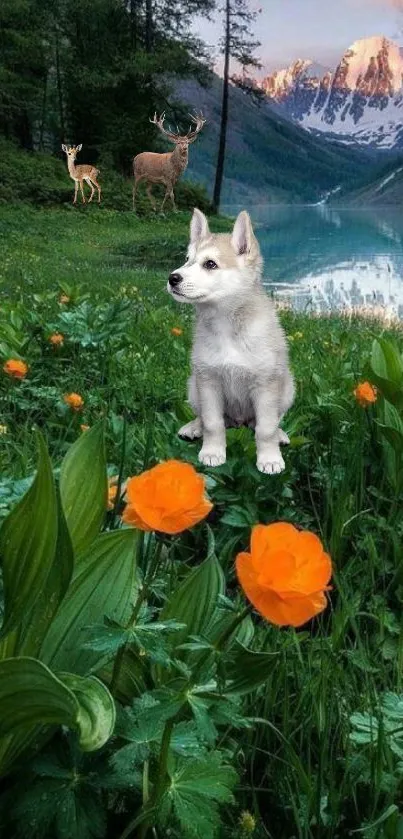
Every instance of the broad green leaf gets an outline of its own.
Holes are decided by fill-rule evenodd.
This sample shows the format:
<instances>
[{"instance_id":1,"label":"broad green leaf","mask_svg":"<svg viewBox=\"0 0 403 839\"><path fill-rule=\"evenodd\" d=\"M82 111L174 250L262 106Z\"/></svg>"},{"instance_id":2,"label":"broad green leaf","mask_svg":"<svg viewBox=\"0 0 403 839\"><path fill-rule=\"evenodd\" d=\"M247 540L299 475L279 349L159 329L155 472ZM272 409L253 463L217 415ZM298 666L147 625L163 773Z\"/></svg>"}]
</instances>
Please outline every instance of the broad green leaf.
<instances>
[{"instance_id":1,"label":"broad green leaf","mask_svg":"<svg viewBox=\"0 0 403 839\"><path fill-rule=\"evenodd\" d=\"M389 340L380 338L373 341L370 365L373 381L380 389L383 395L393 403L400 400L403 383L403 365L399 353L393 343Z\"/></svg>"},{"instance_id":2,"label":"broad green leaf","mask_svg":"<svg viewBox=\"0 0 403 839\"><path fill-rule=\"evenodd\" d=\"M397 409L389 402L385 400L380 411L380 419L376 420L377 424L382 430L383 435L397 452L401 452L403 448L403 422Z\"/></svg>"},{"instance_id":3,"label":"broad green leaf","mask_svg":"<svg viewBox=\"0 0 403 839\"><path fill-rule=\"evenodd\" d=\"M47 631L65 594L70 581L73 567L73 555L71 543L60 502L58 497L59 528L54 560L47 580L33 608L22 623L5 637L0 644L0 660L14 656L27 656L36 657L39 653L40 648ZM38 735L37 729L27 731L21 729L2 739L0 746L0 764L5 766L12 765L16 756L25 750Z\"/></svg>"},{"instance_id":4,"label":"broad green leaf","mask_svg":"<svg viewBox=\"0 0 403 839\"><path fill-rule=\"evenodd\" d=\"M94 679L84 680L95 684L86 685L84 702L83 690L78 689L72 690L58 678L40 661L27 657L17 657L3 660L0 664L0 737L5 737L16 731L34 729L39 726L65 725L78 731L81 749L88 751L100 748L108 739L113 729L115 710L112 697L105 697L106 687ZM69 676L72 681L77 677ZM102 721L100 725L99 715Z\"/></svg>"},{"instance_id":5,"label":"broad green leaf","mask_svg":"<svg viewBox=\"0 0 403 839\"><path fill-rule=\"evenodd\" d=\"M165 821L172 811L179 822L182 830L181 835L190 839L214 839L220 822L218 804L233 802L232 789L237 780L236 772L232 767L220 763L220 756L213 753L205 758L184 761L179 759L175 769L170 771L170 783L160 803L160 818Z\"/></svg>"},{"instance_id":6,"label":"broad green leaf","mask_svg":"<svg viewBox=\"0 0 403 839\"><path fill-rule=\"evenodd\" d=\"M74 562L74 557L72 545L66 522L61 505L59 492L56 487L58 514L58 533L54 560L44 587L34 607L27 620L21 628L19 640L15 654L22 655L37 656L39 652L44 638L68 589L72 577Z\"/></svg>"},{"instance_id":7,"label":"broad green leaf","mask_svg":"<svg viewBox=\"0 0 403 839\"><path fill-rule=\"evenodd\" d=\"M229 662L225 664L226 676L228 680L225 686L224 693L228 695L245 694L253 690L268 680L272 674L276 663L275 660L276 653L272 653L254 652L245 648L245 647L237 641L235 649L230 655Z\"/></svg>"},{"instance_id":8,"label":"broad green leaf","mask_svg":"<svg viewBox=\"0 0 403 839\"><path fill-rule=\"evenodd\" d=\"M73 570L74 558L71 542L66 523L61 506L59 493L56 486L58 522L58 532L54 559L47 580L38 597L33 608L25 617L19 626L0 641L0 661L4 658L18 655L36 657L39 653L45 635L69 586Z\"/></svg>"},{"instance_id":9,"label":"broad green leaf","mask_svg":"<svg viewBox=\"0 0 403 839\"><path fill-rule=\"evenodd\" d=\"M80 731L80 746L83 751L92 751L102 747L112 735L116 719L116 708L112 697L106 686L96 677L83 677L68 673L59 673L58 677L75 695L79 703L79 712L78 723Z\"/></svg>"},{"instance_id":10,"label":"broad green leaf","mask_svg":"<svg viewBox=\"0 0 403 839\"><path fill-rule=\"evenodd\" d=\"M234 621L235 615L234 611L221 610L217 612L211 625L208 629L208 638L211 643L217 643L220 638L229 628ZM231 649L236 641L238 641L245 646L249 644L252 640L254 635L254 626L251 618L248 614L244 619L234 630L228 638L225 645L227 650Z\"/></svg>"},{"instance_id":11,"label":"broad green leaf","mask_svg":"<svg viewBox=\"0 0 403 839\"><path fill-rule=\"evenodd\" d=\"M395 814L399 812L399 808L395 804L391 804L375 821L368 824L362 828L356 830L352 830L350 834L360 833L364 833L367 831L371 831L375 828L389 819L391 815Z\"/></svg>"},{"instance_id":12,"label":"broad green leaf","mask_svg":"<svg viewBox=\"0 0 403 839\"><path fill-rule=\"evenodd\" d=\"M114 691L114 695L122 704L127 705L136 697L140 696L146 689L148 678L148 668L147 663L144 657L140 657L132 650L129 647L124 653L117 683ZM99 672L99 676L109 685L112 677L113 667L111 663L103 665Z\"/></svg>"},{"instance_id":13,"label":"broad green leaf","mask_svg":"<svg viewBox=\"0 0 403 839\"><path fill-rule=\"evenodd\" d=\"M60 474L60 490L63 508L72 540L75 553L81 553L86 550L98 535L104 517L107 504L107 476L103 426L102 422L79 437L69 450L62 463Z\"/></svg>"},{"instance_id":14,"label":"broad green leaf","mask_svg":"<svg viewBox=\"0 0 403 839\"><path fill-rule=\"evenodd\" d=\"M0 554L2 562L5 606L4 621L0 636L3 637L22 623L32 609L44 588L51 569L55 553L58 525L56 493L51 464L42 436L38 434L39 457L37 474L30 488L4 521L0 531Z\"/></svg>"},{"instance_id":15,"label":"broad green leaf","mask_svg":"<svg viewBox=\"0 0 403 839\"><path fill-rule=\"evenodd\" d=\"M69 766L62 777L45 777L37 778L18 791L15 802L12 807L12 817L18 824L18 836L22 839L41 839L45 836L56 839L104 839L106 832L106 815L100 790L92 788L76 768ZM71 782L76 771L76 782Z\"/></svg>"},{"instance_id":16,"label":"broad green leaf","mask_svg":"<svg viewBox=\"0 0 403 839\"><path fill-rule=\"evenodd\" d=\"M84 643L88 640L85 629L103 622L105 615L121 624L128 620L133 599L136 580L135 560L138 531L128 528L100 535L80 563L74 575L64 599L49 629L42 645L41 658L55 670L68 670L84 676L104 663L104 654L98 651L85 648Z\"/></svg>"},{"instance_id":17,"label":"broad green leaf","mask_svg":"<svg viewBox=\"0 0 403 839\"><path fill-rule=\"evenodd\" d=\"M201 636L208 627L217 606L218 595L225 593L225 578L221 567L216 557L212 554L200 565L187 574L162 611L160 617L161 622L168 620L174 620L184 624L184 629L169 634L171 642L176 650L190 636ZM187 660L191 652L177 651L176 658ZM156 667L155 673L160 680L164 680L164 672L160 667Z\"/></svg>"}]
</instances>

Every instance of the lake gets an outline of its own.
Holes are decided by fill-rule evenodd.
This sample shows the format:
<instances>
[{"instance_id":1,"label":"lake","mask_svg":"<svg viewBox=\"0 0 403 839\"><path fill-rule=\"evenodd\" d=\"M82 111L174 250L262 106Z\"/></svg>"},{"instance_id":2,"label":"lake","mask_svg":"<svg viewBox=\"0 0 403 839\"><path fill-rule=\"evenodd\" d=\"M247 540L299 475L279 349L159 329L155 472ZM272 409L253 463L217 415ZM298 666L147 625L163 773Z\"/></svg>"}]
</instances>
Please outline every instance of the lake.
<instances>
[{"instance_id":1,"label":"lake","mask_svg":"<svg viewBox=\"0 0 403 839\"><path fill-rule=\"evenodd\" d=\"M323 312L339 309L351 311L372 309L390 319L403 318L403 213L391 208L339 209L323 204L312 206L259 206L251 209L250 213L265 261L263 278L265 286L276 298L289 301L295 308ZM244 207L222 206L222 212L233 216Z\"/></svg>"}]
</instances>

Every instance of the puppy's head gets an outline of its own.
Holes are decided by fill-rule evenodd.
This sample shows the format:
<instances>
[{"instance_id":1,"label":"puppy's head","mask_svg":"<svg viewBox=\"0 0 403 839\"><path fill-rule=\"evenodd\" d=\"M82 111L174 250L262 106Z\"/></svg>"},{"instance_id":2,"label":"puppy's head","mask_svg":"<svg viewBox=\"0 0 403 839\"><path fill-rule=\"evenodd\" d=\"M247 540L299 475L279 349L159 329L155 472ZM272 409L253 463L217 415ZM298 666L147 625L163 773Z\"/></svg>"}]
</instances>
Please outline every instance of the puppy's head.
<instances>
[{"instance_id":1,"label":"puppy's head","mask_svg":"<svg viewBox=\"0 0 403 839\"><path fill-rule=\"evenodd\" d=\"M180 302L196 303L212 303L228 298L247 297L249 289L261 278L262 260L258 243L254 235L250 218L246 210L240 213L235 222L232 234L212 234L209 229L207 219L201 211L195 208L190 227L190 239L186 263L171 273L168 280L167 289L174 299Z\"/></svg>"}]
</instances>

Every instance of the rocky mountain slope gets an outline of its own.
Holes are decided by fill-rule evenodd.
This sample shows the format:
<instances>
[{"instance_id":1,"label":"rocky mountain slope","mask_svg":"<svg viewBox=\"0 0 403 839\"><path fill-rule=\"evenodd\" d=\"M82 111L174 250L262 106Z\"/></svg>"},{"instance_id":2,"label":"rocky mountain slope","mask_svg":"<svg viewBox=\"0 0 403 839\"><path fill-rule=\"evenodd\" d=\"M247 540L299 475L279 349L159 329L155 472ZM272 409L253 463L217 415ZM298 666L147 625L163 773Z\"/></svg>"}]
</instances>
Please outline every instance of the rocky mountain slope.
<instances>
[{"instance_id":1,"label":"rocky mountain slope","mask_svg":"<svg viewBox=\"0 0 403 839\"><path fill-rule=\"evenodd\" d=\"M309 60L298 60L289 67L271 74L260 83L268 98L281 106L284 114L311 132L321 132L346 144L357 144L382 150L403 149L403 51L397 44L380 35L354 42L345 52L335 70L322 67Z\"/></svg>"},{"instance_id":2,"label":"rocky mountain slope","mask_svg":"<svg viewBox=\"0 0 403 839\"><path fill-rule=\"evenodd\" d=\"M252 205L270 203L316 203L341 183L356 184L370 164L368 156L330 143L320 137L316 138L278 114L278 107L264 102L260 104L235 86L230 86L230 112L222 200L222 205L239 204ZM221 112L222 80L214 75L212 85L206 89L193 81L184 81L175 89L175 100L187 103L190 109L202 110L208 120L198 140L191 147L189 153L189 165L186 176L205 185L210 196L213 192Z\"/></svg>"},{"instance_id":3,"label":"rocky mountain slope","mask_svg":"<svg viewBox=\"0 0 403 839\"><path fill-rule=\"evenodd\" d=\"M360 184L350 189L346 183L337 193L330 197L329 203L333 205L394 207L403 207L403 156L402 158L378 169L370 176L361 180Z\"/></svg>"}]
</instances>

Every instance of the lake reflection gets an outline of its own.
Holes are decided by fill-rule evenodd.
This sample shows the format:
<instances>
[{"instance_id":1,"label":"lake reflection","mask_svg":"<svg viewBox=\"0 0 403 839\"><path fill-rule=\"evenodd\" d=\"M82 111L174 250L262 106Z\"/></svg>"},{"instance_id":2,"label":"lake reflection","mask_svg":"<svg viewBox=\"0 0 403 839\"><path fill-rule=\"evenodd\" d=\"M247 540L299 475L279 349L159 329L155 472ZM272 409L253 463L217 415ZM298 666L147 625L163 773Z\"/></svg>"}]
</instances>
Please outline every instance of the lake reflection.
<instances>
[{"instance_id":1,"label":"lake reflection","mask_svg":"<svg viewBox=\"0 0 403 839\"><path fill-rule=\"evenodd\" d=\"M276 298L289 300L295 308L324 312L342 308L351 311L357 307L374 308L377 312L381 310L389 317L403 317L403 213L389 208L349 209L334 209L324 205L311 206L262 206L249 209L264 258L264 284L267 289L273 291ZM223 207L221 211L234 215L243 207Z\"/></svg>"}]
</instances>

